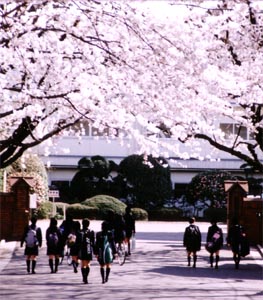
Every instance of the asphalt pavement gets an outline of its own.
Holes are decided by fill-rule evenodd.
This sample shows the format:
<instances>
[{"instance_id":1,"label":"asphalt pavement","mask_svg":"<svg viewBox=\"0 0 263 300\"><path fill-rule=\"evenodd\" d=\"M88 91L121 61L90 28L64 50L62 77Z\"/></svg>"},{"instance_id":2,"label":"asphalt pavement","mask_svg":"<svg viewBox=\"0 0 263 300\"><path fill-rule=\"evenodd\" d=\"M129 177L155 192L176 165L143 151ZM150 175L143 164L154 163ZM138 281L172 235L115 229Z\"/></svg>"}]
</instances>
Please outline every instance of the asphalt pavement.
<instances>
[{"instance_id":1,"label":"asphalt pavement","mask_svg":"<svg viewBox=\"0 0 263 300\"><path fill-rule=\"evenodd\" d=\"M186 254L182 241L184 230L188 222L144 222L136 222L136 247L123 266L118 265L117 260L113 263L109 281L105 284L101 283L99 266L96 260L92 261L88 285L82 284L81 272L74 273L72 267L67 265L66 260L59 267L58 273L50 274L45 242L40 250L35 274L27 274L24 255L24 248L20 248L20 242L0 242L0 291L1 299L35 299L112 299L116 300L177 299L224 299L229 300L262 299L263 295L263 262L262 257L257 248L251 248L251 254L242 260L238 271L234 267L231 250L224 246L220 253L219 269L211 268L209 264L209 255L204 246L207 231L209 223L197 223L202 233L202 248L198 255L197 268L187 267ZM91 221L90 228L96 232L100 230L101 221ZM44 234L48 224L48 220L37 221ZM223 224L219 224L225 233L227 227Z\"/></svg>"}]
</instances>

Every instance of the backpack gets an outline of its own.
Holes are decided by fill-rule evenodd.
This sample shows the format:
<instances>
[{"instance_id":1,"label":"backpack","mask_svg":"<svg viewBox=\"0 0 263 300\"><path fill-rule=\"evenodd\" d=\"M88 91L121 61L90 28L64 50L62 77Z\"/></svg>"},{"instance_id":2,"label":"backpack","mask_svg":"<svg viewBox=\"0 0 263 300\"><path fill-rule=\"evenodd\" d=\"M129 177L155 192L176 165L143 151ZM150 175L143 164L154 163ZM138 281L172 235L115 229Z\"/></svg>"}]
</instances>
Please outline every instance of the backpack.
<instances>
[{"instance_id":1,"label":"backpack","mask_svg":"<svg viewBox=\"0 0 263 300\"><path fill-rule=\"evenodd\" d=\"M221 235L220 231L218 229L213 235L210 241L208 242L207 242L205 247L208 252L213 253L217 247L218 246L219 246Z\"/></svg>"},{"instance_id":2,"label":"backpack","mask_svg":"<svg viewBox=\"0 0 263 300\"><path fill-rule=\"evenodd\" d=\"M30 227L29 228L29 229L26 236L25 240L26 244L27 247L32 248L38 245L37 234L37 229L38 228L34 229Z\"/></svg>"},{"instance_id":3,"label":"backpack","mask_svg":"<svg viewBox=\"0 0 263 300\"><path fill-rule=\"evenodd\" d=\"M98 250L99 250L99 254L100 260L104 263L111 263L113 260L113 251L110 244L108 234L102 234L100 237L100 246Z\"/></svg>"},{"instance_id":4,"label":"backpack","mask_svg":"<svg viewBox=\"0 0 263 300\"><path fill-rule=\"evenodd\" d=\"M56 247L58 243L58 236L57 232L51 232L50 234L49 232L48 241L48 246L51 247Z\"/></svg>"},{"instance_id":5,"label":"backpack","mask_svg":"<svg viewBox=\"0 0 263 300\"><path fill-rule=\"evenodd\" d=\"M72 247L76 242L76 238L77 238L75 234L72 233L68 235L67 241L67 245L70 247Z\"/></svg>"},{"instance_id":6,"label":"backpack","mask_svg":"<svg viewBox=\"0 0 263 300\"><path fill-rule=\"evenodd\" d=\"M221 236L220 231L218 231L214 233L212 237L212 240L214 244L218 244L219 242L219 240Z\"/></svg>"},{"instance_id":7,"label":"backpack","mask_svg":"<svg viewBox=\"0 0 263 300\"><path fill-rule=\"evenodd\" d=\"M199 232L196 226L189 226L188 229L188 238L191 240L198 240L199 238Z\"/></svg>"},{"instance_id":8,"label":"backpack","mask_svg":"<svg viewBox=\"0 0 263 300\"><path fill-rule=\"evenodd\" d=\"M250 243L246 235L244 235L244 230L242 226L240 224L239 226L239 255L240 253L241 257L244 257L250 254Z\"/></svg>"}]
</instances>

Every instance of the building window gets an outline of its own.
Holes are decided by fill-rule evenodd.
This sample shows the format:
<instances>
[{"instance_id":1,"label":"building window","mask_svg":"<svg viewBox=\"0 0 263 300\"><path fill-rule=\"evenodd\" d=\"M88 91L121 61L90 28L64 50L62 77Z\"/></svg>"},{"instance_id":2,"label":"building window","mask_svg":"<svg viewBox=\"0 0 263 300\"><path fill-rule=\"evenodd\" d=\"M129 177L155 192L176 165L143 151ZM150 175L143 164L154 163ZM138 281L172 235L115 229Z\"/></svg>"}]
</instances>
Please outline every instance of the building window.
<instances>
[{"instance_id":1,"label":"building window","mask_svg":"<svg viewBox=\"0 0 263 300\"><path fill-rule=\"evenodd\" d=\"M94 136L102 137L107 136L111 135L110 134L109 128L101 128L103 129L92 127L91 131L91 135Z\"/></svg>"},{"instance_id":2,"label":"building window","mask_svg":"<svg viewBox=\"0 0 263 300\"><path fill-rule=\"evenodd\" d=\"M83 121L70 127L67 131L68 136L75 136L77 132L78 133L82 136L97 137L126 137L128 133L123 130L117 128L107 127L101 126L100 128L94 127L93 127L91 122L89 122L86 120Z\"/></svg>"},{"instance_id":3,"label":"building window","mask_svg":"<svg viewBox=\"0 0 263 300\"><path fill-rule=\"evenodd\" d=\"M82 136L89 136L90 134L90 130L89 123L87 121L83 121L78 123L73 126L69 127L66 131L67 135L70 136L75 136L76 134L77 133L81 135Z\"/></svg>"},{"instance_id":4,"label":"building window","mask_svg":"<svg viewBox=\"0 0 263 300\"><path fill-rule=\"evenodd\" d=\"M239 135L242 139L247 140L252 140L253 138L253 134L251 134L247 128L238 124L228 123L221 123L220 125L220 129L224 132L226 140L227 139L229 139L233 137L234 136Z\"/></svg>"}]
</instances>

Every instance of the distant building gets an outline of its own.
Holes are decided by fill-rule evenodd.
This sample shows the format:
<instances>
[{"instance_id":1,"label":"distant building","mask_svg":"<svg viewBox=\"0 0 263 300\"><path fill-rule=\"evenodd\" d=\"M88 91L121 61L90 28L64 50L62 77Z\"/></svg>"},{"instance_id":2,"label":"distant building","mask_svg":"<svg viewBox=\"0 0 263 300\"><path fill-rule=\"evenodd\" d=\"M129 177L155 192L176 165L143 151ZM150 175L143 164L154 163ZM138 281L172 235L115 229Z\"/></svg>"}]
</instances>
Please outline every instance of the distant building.
<instances>
[{"instance_id":1,"label":"distant building","mask_svg":"<svg viewBox=\"0 0 263 300\"><path fill-rule=\"evenodd\" d=\"M54 145L47 147L43 144L34 149L42 159L47 167L48 175L49 185L59 187L64 186L68 186L73 177L77 171L78 162L82 157L87 156L101 155L107 159L113 161L118 164L127 156L138 153L139 147L136 141L130 139L124 136L121 141L117 136L121 133L116 133L116 138L110 138L107 130L101 132L87 125L82 127L82 134L81 138L77 137L74 130L70 132L68 136L58 139ZM171 179L175 188L175 195L180 196L183 192L185 187L191 180L194 176L200 172L208 170L222 170L231 172L236 175L245 176L244 172L240 167L244 162L235 157L211 147L208 143L203 141L200 148L200 156L204 156L204 160L192 159L183 159L176 157L170 157L169 163L171 168ZM236 126L232 123L223 122L218 125L225 133L226 137L230 137L231 133L235 134ZM159 139L165 139L175 147L179 147L181 152L190 153L192 149L179 142L167 137L163 136ZM252 139L246 128L243 128L241 134L244 139Z\"/></svg>"}]
</instances>

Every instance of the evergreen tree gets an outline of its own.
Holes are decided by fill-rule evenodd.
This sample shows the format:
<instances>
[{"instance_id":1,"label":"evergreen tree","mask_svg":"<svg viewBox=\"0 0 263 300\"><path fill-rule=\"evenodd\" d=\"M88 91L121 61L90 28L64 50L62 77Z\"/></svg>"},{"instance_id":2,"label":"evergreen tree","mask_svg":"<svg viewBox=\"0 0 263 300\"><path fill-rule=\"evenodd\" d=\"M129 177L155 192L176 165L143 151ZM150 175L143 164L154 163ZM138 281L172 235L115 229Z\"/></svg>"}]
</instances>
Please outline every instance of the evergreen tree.
<instances>
[{"instance_id":1,"label":"evergreen tree","mask_svg":"<svg viewBox=\"0 0 263 300\"><path fill-rule=\"evenodd\" d=\"M128 200L134 206L148 209L162 207L171 196L172 192L172 186L170 176L170 169L166 160L162 158L155 158L149 155L146 160L143 155L131 155L126 158L120 163L119 174L126 183L126 192Z\"/></svg>"}]
</instances>

